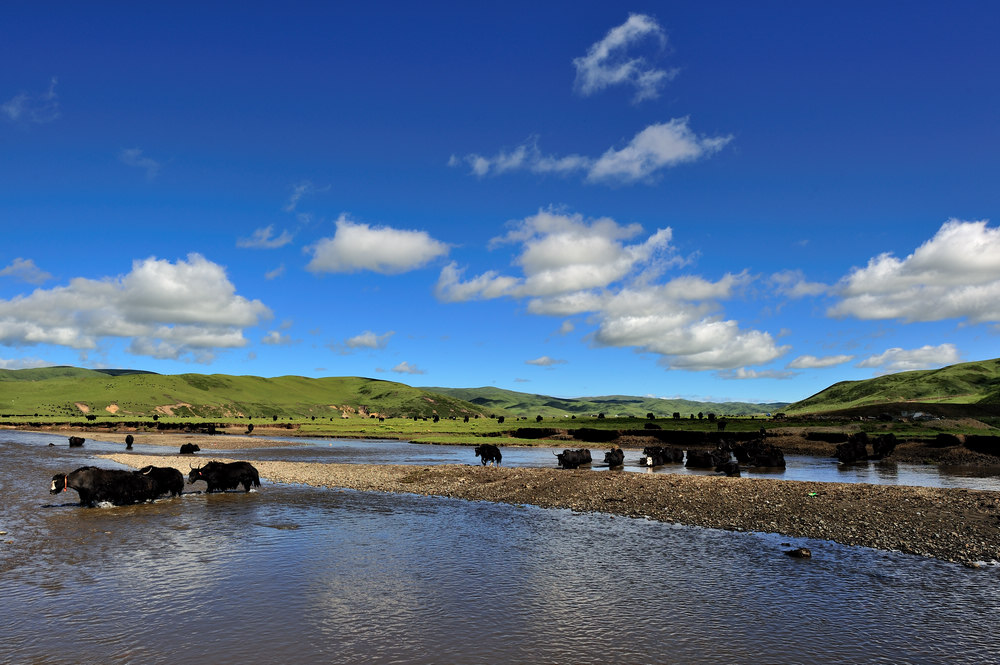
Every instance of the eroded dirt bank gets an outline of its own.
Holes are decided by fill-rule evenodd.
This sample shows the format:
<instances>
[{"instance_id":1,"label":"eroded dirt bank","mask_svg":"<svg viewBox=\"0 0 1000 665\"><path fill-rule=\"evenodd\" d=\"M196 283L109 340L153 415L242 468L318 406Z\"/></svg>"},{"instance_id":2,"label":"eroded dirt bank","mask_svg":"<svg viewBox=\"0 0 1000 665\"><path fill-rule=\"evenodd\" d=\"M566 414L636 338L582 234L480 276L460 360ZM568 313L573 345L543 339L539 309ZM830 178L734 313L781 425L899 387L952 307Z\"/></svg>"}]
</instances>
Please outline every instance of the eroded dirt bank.
<instances>
[{"instance_id":1,"label":"eroded dirt bank","mask_svg":"<svg viewBox=\"0 0 1000 665\"><path fill-rule=\"evenodd\" d=\"M769 479L629 473L447 465L435 466L332 464L265 461L252 461L263 477L273 482L381 492L400 492L605 513L728 530L771 532L790 536L832 540L844 544L900 551L969 564L981 561L1000 561L1000 493L974 490L789 481ZM101 456L135 468L150 464L175 467L186 473L191 457L139 455L124 453Z\"/></svg>"}]
</instances>

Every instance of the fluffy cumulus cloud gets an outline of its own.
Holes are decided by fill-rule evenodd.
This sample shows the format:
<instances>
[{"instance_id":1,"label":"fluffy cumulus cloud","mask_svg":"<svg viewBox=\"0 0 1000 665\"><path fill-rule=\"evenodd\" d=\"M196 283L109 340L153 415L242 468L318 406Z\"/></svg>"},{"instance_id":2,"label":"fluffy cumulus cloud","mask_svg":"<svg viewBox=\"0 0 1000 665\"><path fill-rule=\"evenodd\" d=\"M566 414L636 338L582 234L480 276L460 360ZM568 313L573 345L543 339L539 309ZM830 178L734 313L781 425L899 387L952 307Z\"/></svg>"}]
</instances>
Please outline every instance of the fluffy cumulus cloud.
<instances>
[{"instance_id":1,"label":"fluffy cumulus cloud","mask_svg":"<svg viewBox=\"0 0 1000 665\"><path fill-rule=\"evenodd\" d=\"M32 259L25 259L18 257L13 260L11 264L0 270L0 277L12 277L31 284L39 285L52 278L52 275L42 270L36 265Z\"/></svg>"},{"instance_id":2,"label":"fluffy cumulus cloud","mask_svg":"<svg viewBox=\"0 0 1000 665\"><path fill-rule=\"evenodd\" d=\"M917 349L890 348L881 354L868 357L857 364L858 368L876 368L880 374L942 367L960 362L959 353L953 344L947 343L936 346L926 345Z\"/></svg>"},{"instance_id":3,"label":"fluffy cumulus cloud","mask_svg":"<svg viewBox=\"0 0 1000 665\"><path fill-rule=\"evenodd\" d=\"M591 46L586 55L573 59L577 74L575 86L581 95L590 95L612 86L625 85L634 87L636 91L634 101L656 98L662 85L676 77L677 70L664 70L652 66L642 57L630 55L630 50L651 42L661 51L666 44L666 33L653 17L632 13L624 24L612 28L604 38Z\"/></svg>"},{"instance_id":4,"label":"fluffy cumulus cloud","mask_svg":"<svg viewBox=\"0 0 1000 665\"><path fill-rule=\"evenodd\" d=\"M52 344L81 350L96 349L104 339L131 339L128 350L135 354L163 358L191 357L199 361L208 361L217 349L242 347L247 343L242 331L272 314L263 303L237 295L223 268L198 254L190 254L187 259L174 262L152 258L134 261L130 272L126 275L98 280L76 277L67 285L46 290L38 289L28 295L0 301L0 344L12 345Z\"/></svg>"},{"instance_id":5,"label":"fluffy cumulus cloud","mask_svg":"<svg viewBox=\"0 0 1000 665\"><path fill-rule=\"evenodd\" d=\"M563 156L547 155L540 150L535 138L511 150L502 150L492 157L473 153L462 158L453 155L448 162L451 167L466 163L477 176L497 175L521 170L541 174L565 175L583 172L588 183L627 184L639 181L651 181L664 169L705 158L719 151L732 140L732 135L709 137L697 135L689 126L689 118L674 118L668 122L650 125L637 134L624 146L610 148L598 158L575 154Z\"/></svg>"},{"instance_id":6,"label":"fluffy cumulus cloud","mask_svg":"<svg viewBox=\"0 0 1000 665\"><path fill-rule=\"evenodd\" d=\"M562 317L585 314L598 324L590 339L598 346L629 347L661 355L660 363L669 368L721 370L766 363L787 352L788 346L779 346L768 332L741 329L736 321L723 318L718 302L736 296L751 279L746 273L728 274L715 281L687 274L659 283L654 280L679 262L671 246L672 229L660 229L643 239L628 243L643 232L637 224L623 226L608 218L589 220L552 211L543 211L520 222L504 237L495 239L495 243L519 242L521 250L515 261L523 273L517 277L490 271L463 281L463 271L454 263L447 265L438 279L437 298L447 302L504 297L528 300L528 311L535 314Z\"/></svg>"},{"instance_id":7,"label":"fluffy cumulus cloud","mask_svg":"<svg viewBox=\"0 0 1000 665\"><path fill-rule=\"evenodd\" d=\"M282 247L292 242L292 236L287 230L283 230L279 235L275 236L273 224L269 226L257 229L247 238L239 238L237 241L237 247L243 248L260 249L273 249Z\"/></svg>"},{"instance_id":8,"label":"fluffy cumulus cloud","mask_svg":"<svg viewBox=\"0 0 1000 665\"><path fill-rule=\"evenodd\" d=\"M902 260L888 252L872 258L864 268L856 268L838 284L841 300L827 311L833 317L855 317L861 319L900 319L907 322L965 319L973 323L1000 322L1000 229L989 227L987 221L966 221L951 219L944 224L933 237Z\"/></svg>"},{"instance_id":9,"label":"fluffy cumulus cloud","mask_svg":"<svg viewBox=\"0 0 1000 665\"><path fill-rule=\"evenodd\" d=\"M448 253L448 245L434 239L424 231L404 230L387 227L372 227L367 224L353 222L342 214L336 223L336 231L334 237L322 239L307 249L313 256L306 268L314 273L331 272L353 272L368 270L383 274L398 274L422 267L431 261Z\"/></svg>"},{"instance_id":10,"label":"fluffy cumulus cloud","mask_svg":"<svg viewBox=\"0 0 1000 665\"><path fill-rule=\"evenodd\" d=\"M835 355L822 357L818 357L811 355L802 355L794 359L788 363L787 367L791 369L812 369L832 367L852 361L856 357L853 355Z\"/></svg>"},{"instance_id":11,"label":"fluffy cumulus cloud","mask_svg":"<svg viewBox=\"0 0 1000 665\"><path fill-rule=\"evenodd\" d=\"M57 78L53 77L46 91L38 93L20 92L10 99L0 105L0 112L9 120L15 122L46 123L58 118L60 114L59 109L58 96L56 92Z\"/></svg>"}]
</instances>

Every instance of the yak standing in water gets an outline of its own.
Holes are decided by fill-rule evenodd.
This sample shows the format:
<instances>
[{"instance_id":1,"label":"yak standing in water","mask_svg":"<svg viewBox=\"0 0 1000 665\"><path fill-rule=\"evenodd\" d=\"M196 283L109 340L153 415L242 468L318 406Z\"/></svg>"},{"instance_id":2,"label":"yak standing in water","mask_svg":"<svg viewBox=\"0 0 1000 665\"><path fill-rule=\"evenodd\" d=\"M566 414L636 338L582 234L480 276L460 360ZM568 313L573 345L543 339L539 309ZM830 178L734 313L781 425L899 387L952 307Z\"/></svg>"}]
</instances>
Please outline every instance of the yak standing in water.
<instances>
[{"instance_id":1,"label":"yak standing in water","mask_svg":"<svg viewBox=\"0 0 1000 665\"><path fill-rule=\"evenodd\" d=\"M566 449L561 453L556 454L558 466L564 469L575 469L582 465L592 464L592 456L589 449L578 449L576 450Z\"/></svg>"},{"instance_id":2,"label":"yak standing in water","mask_svg":"<svg viewBox=\"0 0 1000 665\"><path fill-rule=\"evenodd\" d=\"M213 460L200 467L192 467L188 475L188 483L192 484L200 480L206 481L208 493L235 489L242 484L245 491L249 492L252 487L260 487L259 473L249 462L241 461L226 463Z\"/></svg>"},{"instance_id":3,"label":"yak standing in water","mask_svg":"<svg viewBox=\"0 0 1000 665\"><path fill-rule=\"evenodd\" d=\"M143 475L150 477L153 481L156 487L158 495L163 495L170 494L176 497L182 493L184 485L184 478L182 473L178 470L172 467L158 467L150 465L142 468L137 472Z\"/></svg>"},{"instance_id":4,"label":"yak standing in water","mask_svg":"<svg viewBox=\"0 0 1000 665\"><path fill-rule=\"evenodd\" d=\"M193 454L201 450L197 444L191 443L185 443L180 446L179 454Z\"/></svg>"},{"instance_id":5,"label":"yak standing in water","mask_svg":"<svg viewBox=\"0 0 1000 665\"><path fill-rule=\"evenodd\" d=\"M491 444L482 444L475 447L475 455L481 458L482 465L485 466L489 463L493 463L498 467L502 459L502 455L498 446Z\"/></svg>"},{"instance_id":6,"label":"yak standing in water","mask_svg":"<svg viewBox=\"0 0 1000 665\"><path fill-rule=\"evenodd\" d=\"M80 499L80 505L89 506L104 502L119 505L141 503L155 499L160 495L155 482L150 476L130 471L104 469L92 466L79 468L68 474L57 474L53 476L49 493L56 494L73 489L77 491Z\"/></svg>"},{"instance_id":7,"label":"yak standing in water","mask_svg":"<svg viewBox=\"0 0 1000 665\"><path fill-rule=\"evenodd\" d=\"M624 463L624 452L619 446L615 446L605 453L605 463L611 468L615 468L622 467Z\"/></svg>"},{"instance_id":8,"label":"yak standing in water","mask_svg":"<svg viewBox=\"0 0 1000 665\"><path fill-rule=\"evenodd\" d=\"M68 439L69 447L78 447L83 446L84 442L85 442L85 438L76 436L70 436Z\"/></svg>"}]
</instances>

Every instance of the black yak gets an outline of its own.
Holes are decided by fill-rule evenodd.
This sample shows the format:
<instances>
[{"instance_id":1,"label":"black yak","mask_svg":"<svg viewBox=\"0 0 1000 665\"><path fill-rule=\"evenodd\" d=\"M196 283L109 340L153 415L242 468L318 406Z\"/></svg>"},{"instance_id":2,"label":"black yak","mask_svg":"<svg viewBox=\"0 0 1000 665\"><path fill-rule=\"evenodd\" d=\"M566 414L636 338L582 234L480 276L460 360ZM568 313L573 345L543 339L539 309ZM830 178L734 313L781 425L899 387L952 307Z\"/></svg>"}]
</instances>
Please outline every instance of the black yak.
<instances>
[{"instance_id":1,"label":"black yak","mask_svg":"<svg viewBox=\"0 0 1000 665\"><path fill-rule=\"evenodd\" d=\"M482 465L485 466L489 463L493 463L498 467L502 459L502 455L498 446L491 444L482 444L477 446L476 446L474 451L476 456L481 458Z\"/></svg>"},{"instance_id":2,"label":"black yak","mask_svg":"<svg viewBox=\"0 0 1000 665\"><path fill-rule=\"evenodd\" d=\"M70 436L68 439L69 447L78 447L83 446L84 442L85 442L85 438L76 436Z\"/></svg>"},{"instance_id":3,"label":"black yak","mask_svg":"<svg viewBox=\"0 0 1000 665\"><path fill-rule=\"evenodd\" d=\"M180 454L193 454L196 452L200 451L200 447L196 444L190 443L185 443L180 446Z\"/></svg>"},{"instance_id":4,"label":"black yak","mask_svg":"<svg viewBox=\"0 0 1000 665\"><path fill-rule=\"evenodd\" d=\"M178 470L171 467L158 467L150 465L140 469L137 473L150 477L156 486L158 496L169 494L173 496L179 496L182 492L184 485L184 478L182 473Z\"/></svg>"},{"instance_id":5,"label":"black yak","mask_svg":"<svg viewBox=\"0 0 1000 665\"><path fill-rule=\"evenodd\" d=\"M615 468L623 466L624 462L624 452L619 446L614 446L612 449L605 453L605 463L611 468Z\"/></svg>"},{"instance_id":6,"label":"black yak","mask_svg":"<svg viewBox=\"0 0 1000 665\"><path fill-rule=\"evenodd\" d=\"M227 463L219 462L213 460L200 467L192 467L188 475L188 484L202 480L206 482L208 493L236 489L239 485L243 485L245 491L249 492L252 487L260 487L259 472L248 462L242 461Z\"/></svg>"},{"instance_id":7,"label":"black yak","mask_svg":"<svg viewBox=\"0 0 1000 665\"><path fill-rule=\"evenodd\" d=\"M564 469L575 469L582 465L590 464L593 460L589 449L580 449L574 450L566 449L561 453L556 454L558 466Z\"/></svg>"},{"instance_id":8,"label":"black yak","mask_svg":"<svg viewBox=\"0 0 1000 665\"><path fill-rule=\"evenodd\" d=\"M57 474L53 476L49 493L56 494L73 489L79 493L80 505L90 506L103 502L121 505L146 502L155 499L159 494L154 480L150 476L131 471L102 469L97 467L89 466L79 468L68 474Z\"/></svg>"}]
</instances>

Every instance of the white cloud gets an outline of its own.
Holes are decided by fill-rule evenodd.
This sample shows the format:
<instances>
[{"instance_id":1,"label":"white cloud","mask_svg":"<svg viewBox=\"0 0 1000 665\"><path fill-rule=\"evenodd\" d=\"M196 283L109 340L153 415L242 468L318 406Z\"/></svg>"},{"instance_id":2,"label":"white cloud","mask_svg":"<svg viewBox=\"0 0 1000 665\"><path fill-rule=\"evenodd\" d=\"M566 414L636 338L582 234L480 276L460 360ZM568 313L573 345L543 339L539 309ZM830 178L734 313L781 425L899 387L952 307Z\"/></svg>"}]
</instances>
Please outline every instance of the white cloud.
<instances>
[{"instance_id":1,"label":"white cloud","mask_svg":"<svg viewBox=\"0 0 1000 665\"><path fill-rule=\"evenodd\" d=\"M588 173L587 180L591 182L605 181L628 182L649 179L659 170L686 162L694 161L719 151L732 140L733 136L706 138L695 135L688 126L688 118L673 119L669 122L650 126L638 134L622 149L610 149L593 164Z\"/></svg>"},{"instance_id":2,"label":"white cloud","mask_svg":"<svg viewBox=\"0 0 1000 665\"><path fill-rule=\"evenodd\" d=\"M854 359L855 355L837 355L822 357L818 357L811 355L802 355L794 359L788 363L787 367L794 369L804 369L825 368L847 363Z\"/></svg>"},{"instance_id":3,"label":"white cloud","mask_svg":"<svg viewBox=\"0 0 1000 665\"><path fill-rule=\"evenodd\" d=\"M395 331L390 331L381 335L378 335L370 330L347 339L344 344L348 348L354 349L359 348L381 349L385 348L389 340L395 333Z\"/></svg>"},{"instance_id":4,"label":"white cloud","mask_svg":"<svg viewBox=\"0 0 1000 665\"><path fill-rule=\"evenodd\" d=\"M26 358L6 359L0 358L0 369L14 370L21 369L29 369L53 366L53 363L36 358Z\"/></svg>"},{"instance_id":5,"label":"white cloud","mask_svg":"<svg viewBox=\"0 0 1000 665\"><path fill-rule=\"evenodd\" d=\"M850 316L862 319L899 319L908 322L964 318L974 323L1000 321L1000 229L987 227L988 221L964 221L952 219L942 225L936 234L904 259L899 259L890 253L884 253L870 260L865 268L856 268L837 285L843 300L828 310L830 316L839 317Z\"/></svg>"},{"instance_id":6,"label":"white cloud","mask_svg":"<svg viewBox=\"0 0 1000 665\"><path fill-rule=\"evenodd\" d=\"M301 183L292 186L292 193L283 209L287 212L294 212L301 198L315 189L310 181L304 181Z\"/></svg>"},{"instance_id":7,"label":"white cloud","mask_svg":"<svg viewBox=\"0 0 1000 665\"><path fill-rule=\"evenodd\" d=\"M822 283L807 281L801 270L786 270L772 274L769 280L773 288L780 294L793 298L822 295L829 291L830 286Z\"/></svg>"},{"instance_id":8,"label":"white cloud","mask_svg":"<svg viewBox=\"0 0 1000 665\"><path fill-rule=\"evenodd\" d=\"M554 359L547 356L542 356L535 359L525 361L525 364L546 367L550 367L559 364L565 364L568 362L563 359Z\"/></svg>"},{"instance_id":9,"label":"white cloud","mask_svg":"<svg viewBox=\"0 0 1000 665\"><path fill-rule=\"evenodd\" d=\"M545 297L603 287L622 279L638 266L651 260L654 256L670 252L671 228L660 229L644 241L628 246L621 242L640 233L641 227L636 224L621 226L609 218L586 220L580 214L569 215L541 209L537 214L516 222L513 229L503 237L492 239L491 244L521 243L521 251L515 262L523 270L524 278L505 276L491 270L465 282L461 281L462 270L453 262L443 269L435 291L441 300L450 302L506 296L521 297Z\"/></svg>"},{"instance_id":10,"label":"white cloud","mask_svg":"<svg viewBox=\"0 0 1000 665\"><path fill-rule=\"evenodd\" d=\"M897 347L888 349L884 353L869 357L855 365L860 368L876 368L880 370L879 374L924 369L936 368L957 363L961 360L954 344L946 343L936 346L926 345L917 349L907 350Z\"/></svg>"},{"instance_id":11,"label":"white cloud","mask_svg":"<svg viewBox=\"0 0 1000 665\"><path fill-rule=\"evenodd\" d=\"M295 339L294 341L289 335L283 334L276 330L268 332L261 340L262 344L273 345L291 345L297 343Z\"/></svg>"},{"instance_id":12,"label":"white cloud","mask_svg":"<svg viewBox=\"0 0 1000 665\"><path fill-rule=\"evenodd\" d=\"M29 295L0 301L0 344L11 345L53 344L78 349L95 349L101 340L109 338L131 338L130 353L175 358L190 356L200 360L210 357L214 349L241 347L247 344L241 330L272 314L263 303L237 295L223 268L197 254L190 254L187 259L174 263L154 258L133 261L132 271L123 276L98 280L75 278L67 285L46 290L38 289Z\"/></svg>"},{"instance_id":13,"label":"white cloud","mask_svg":"<svg viewBox=\"0 0 1000 665\"><path fill-rule=\"evenodd\" d=\"M151 180L155 178L159 171L161 164L155 160L147 156L143 156L143 151L138 148L132 148L130 149L123 149L119 154L119 158L121 162L129 166L146 170L146 180Z\"/></svg>"},{"instance_id":14,"label":"white cloud","mask_svg":"<svg viewBox=\"0 0 1000 665\"><path fill-rule=\"evenodd\" d=\"M405 361L403 361L393 367L391 371L396 373L417 375L426 373L424 370L420 369L414 365L412 365Z\"/></svg>"},{"instance_id":15,"label":"white cloud","mask_svg":"<svg viewBox=\"0 0 1000 665\"><path fill-rule=\"evenodd\" d=\"M25 259L18 257L13 260L11 264L0 270L0 276L9 276L31 284L39 285L52 278L52 275L44 271L37 267L32 259Z\"/></svg>"},{"instance_id":16,"label":"white cloud","mask_svg":"<svg viewBox=\"0 0 1000 665\"><path fill-rule=\"evenodd\" d=\"M625 23L610 30L602 40L592 45L586 55L572 60L577 72L575 87L583 95L590 95L611 86L624 84L636 87L635 102L658 97L660 86L676 77L677 69L668 71L652 67L641 57L629 57L627 50L643 42L655 41L661 50L667 43L666 33L652 17L640 14L631 14Z\"/></svg>"},{"instance_id":17,"label":"white cloud","mask_svg":"<svg viewBox=\"0 0 1000 665\"><path fill-rule=\"evenodd\" d=\"M402 230L386 227L371 227L366 224L353 222L342 214L336 223L337 229L334 237L322 239L306 250L314 254L306 269L314 272L352 272L367 270L383 274L398 274L422 267L434 259L448 254L449 246L434 239L424 231Z\"/></svg>"},{"instance_id":18,"label":"white cloud","mask_svg":"<svg viewBox=\"0 0 1000 665\"><path fill-rule=\"evenodd\" d=\"M53 121L60 116L58 98L55 89L59 79L53 77L46 92L33 94L22 91L0 106L0 110L9 120L14 122L23 121L42 124Z\"/></svg>"},{"instance_id":19,"label":"white cloud","mask_svg":"<svg viewBox=\"0 0 1000 665\"><path fill-rule=\"evenodd\" d=\"M283 275L285 272L285 267L283 263L278 267L265 273L265 278L268 280L272 280Z\"/></svg>"},{"instance_id":20,"label":"white cloud","mask_svg":"<svg viewBox=\"0 0 1000 665\"><path fill-rule=\"evenodd\" d=\"M560 335L566 335L575 330L575 327L572 321L568 320L564 320L561 325L559 329L555 332Z\"/></svg>"},{"instance_id":21,"label":"white cloud","mask_svg":"<svg viewBox=\"0 0 1000 665\"><path fill-rule=\"evenodd\" d=\"M274 229L273 224L269 226L257 229L253 233L250 238L242 238L238 239L236 245L241 248L268 249L279 248L292 242L293 237L287 230L283 230L279 236L273 237Z\"/></svg>"},{"instance_id":22,"label":"white cloud","mask_svg":"<svg viewBox=\"0 0 1000 665\"><path fill-rule=\"evenodd\" d=\"M667 268L679 264L671 246L672 229L660 229L645 239L630 245L624 243L642 232L638 225L621 226L611 219L585 220L580 216L544 211L517 223L506 236L494 240L494 244L520 242L522 248L514 263L522 268L523 276L508 276L491 271L462 282L462 271L454 262L443 269L436 288L438 299L449 302L502 297L528 298L529 313L562 317L589 313L598 326L590 339L599 346L630 347L660 355L664 366L688 369L730 369L769 362L789 351L789 346L778 346L770 333L741 329L736 321L723 319L717 301L735 297L751 279L745 271L713 281L691 275L679 276L662 283L653 283Z\"/></svg>"},{"instance_id":23,"label":"white cloud","mask_svg":"<svg viewBox=\"0 0 1000 665\"><path fill-rule=\"evenodd\" d=\"M773 370L752 370L745 368L739 368L735 370L726 370L716 373L720 378L729 380L768 379L776 379L781 380L790 379L796 376L796 372Z\"/></svg>"},{"instance_id":24,"label":"white cloud","mask_svg":"<svg viewBox=\"0 0 1000 665\"><path fill-rule=\"evenodd\" d=\"M503 150L491 157L473 153L461 158L452 155L447 163L452 167L466 162L474 175L481 177L524 170L539 174L567 175L585 171L587 183L631 183L642 180L649 181L661 170L710 156L721 149L732 140L733 136L699 137L688 126L689 119L685 117L649 126L634 136L627 145L619 149L611 148L598 158L579 155L555 156L542 154L534 138L510 151Z\"/></svg>"}]
</instances>

